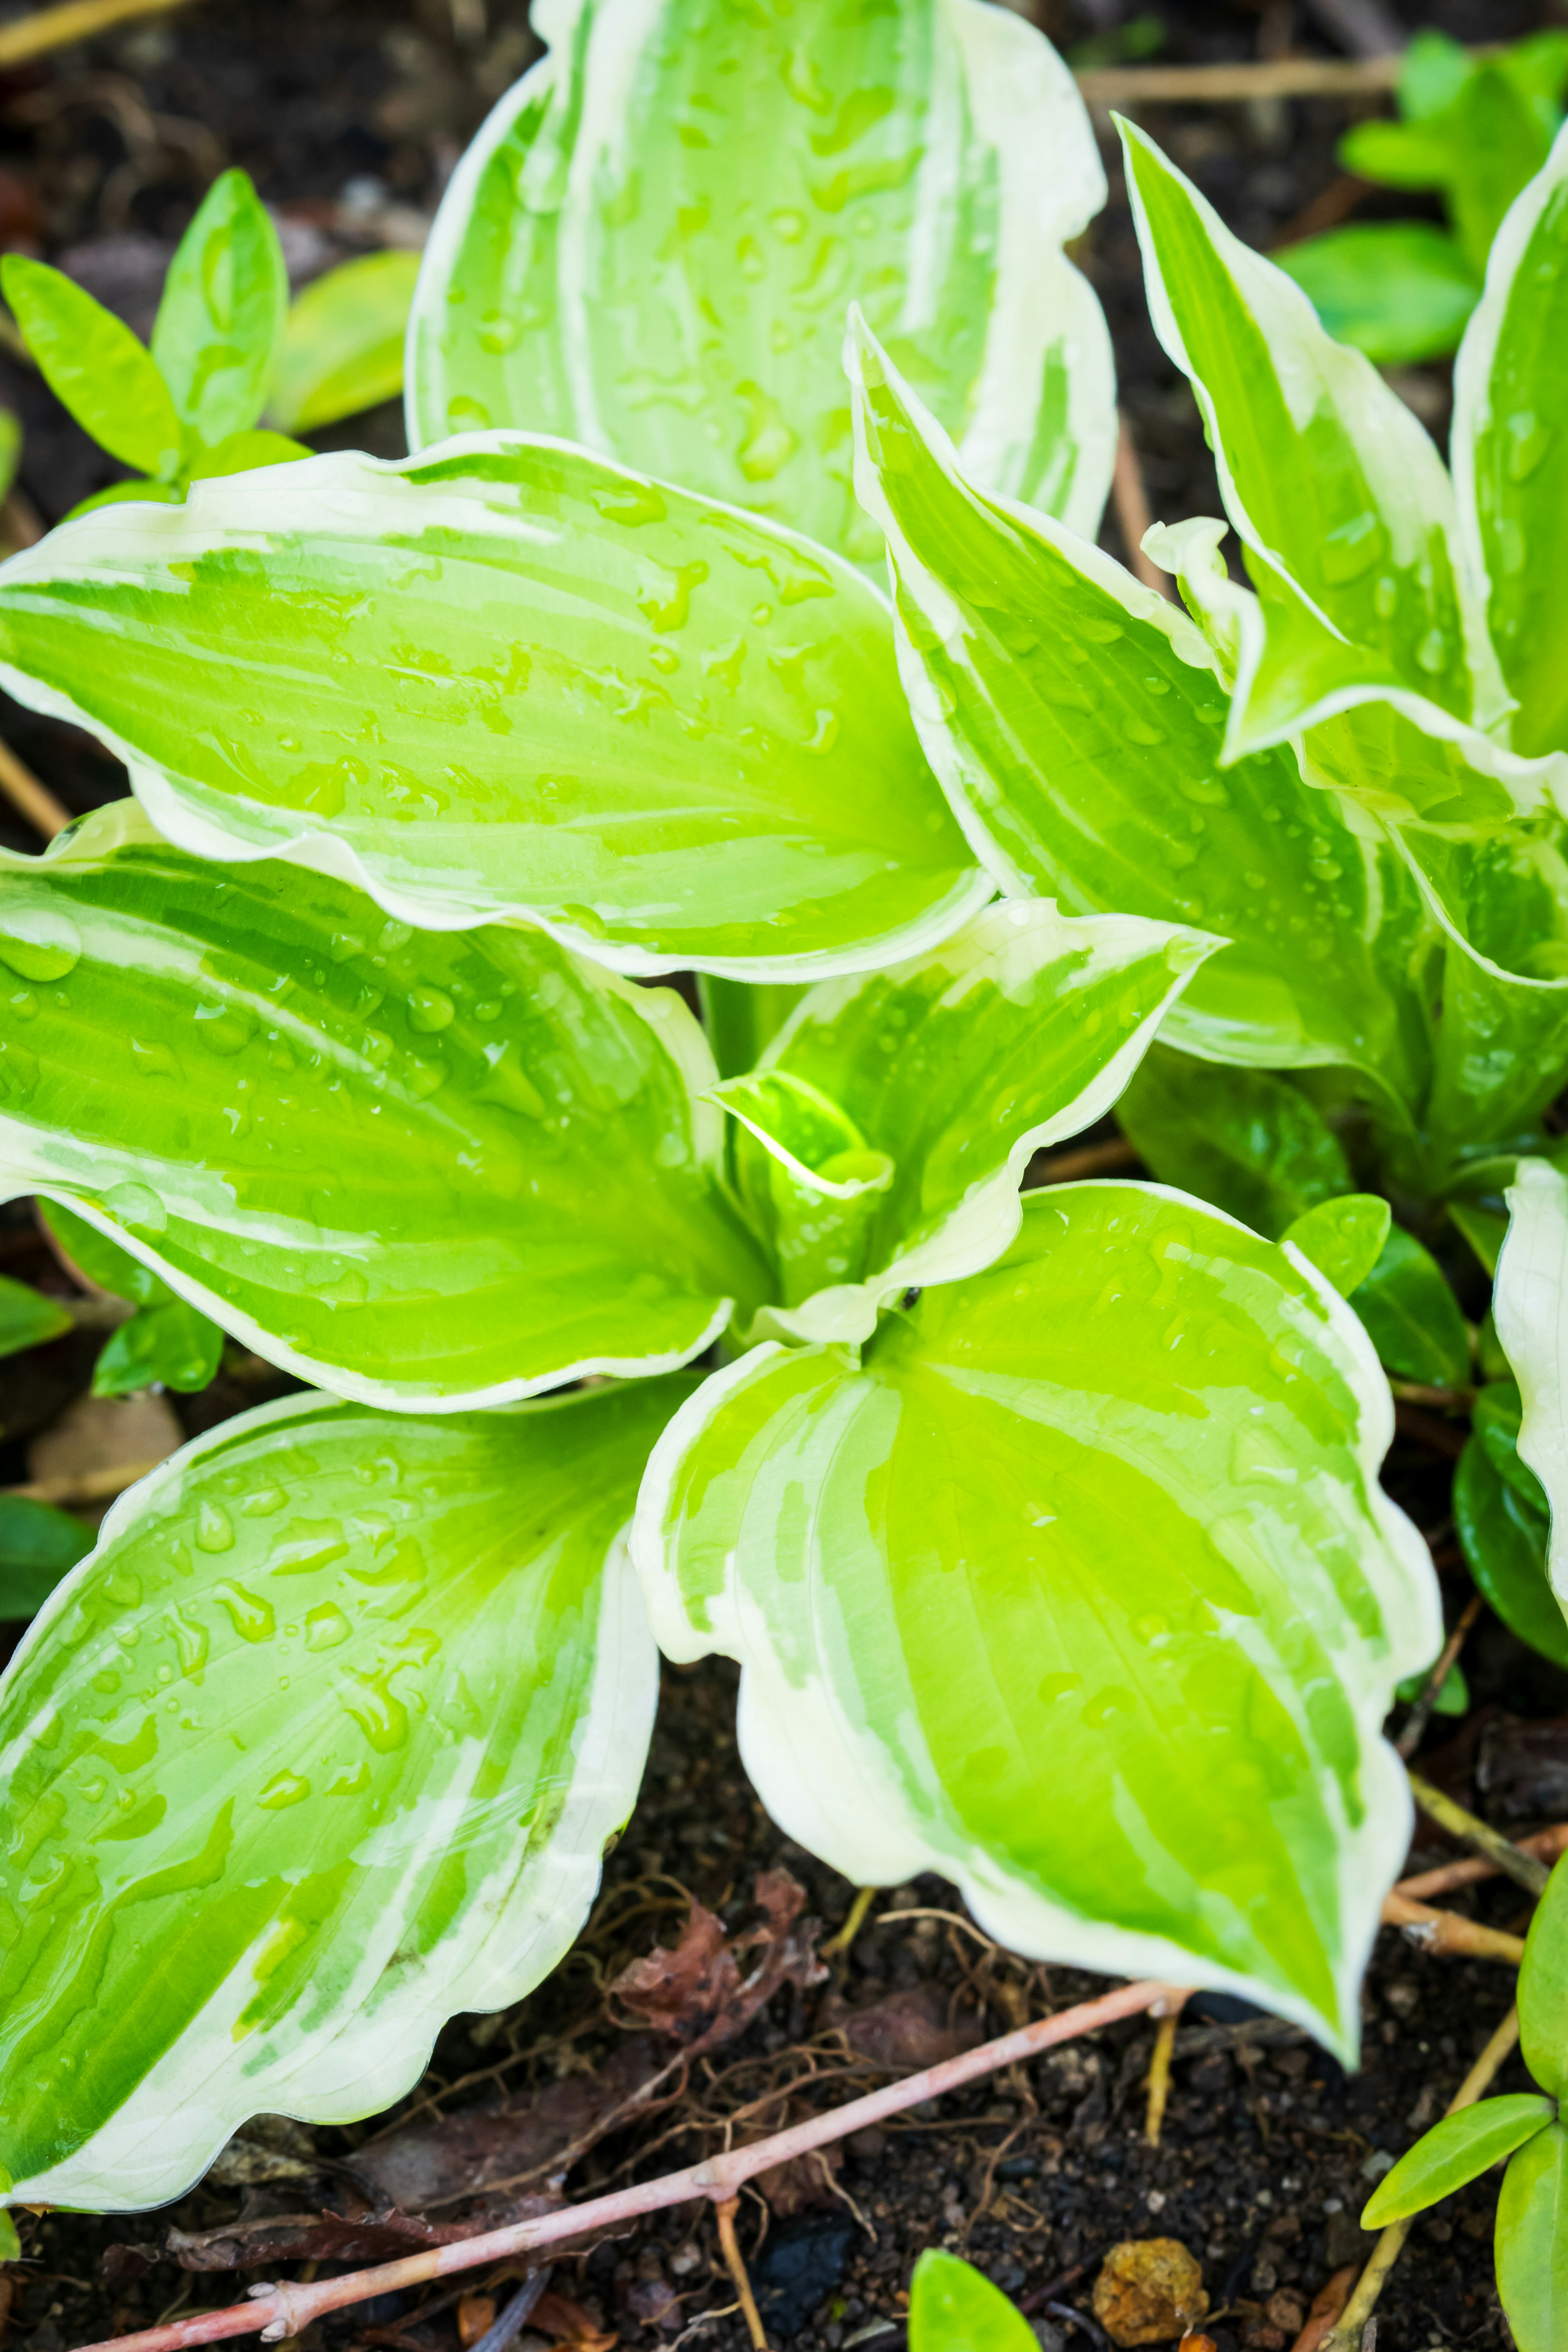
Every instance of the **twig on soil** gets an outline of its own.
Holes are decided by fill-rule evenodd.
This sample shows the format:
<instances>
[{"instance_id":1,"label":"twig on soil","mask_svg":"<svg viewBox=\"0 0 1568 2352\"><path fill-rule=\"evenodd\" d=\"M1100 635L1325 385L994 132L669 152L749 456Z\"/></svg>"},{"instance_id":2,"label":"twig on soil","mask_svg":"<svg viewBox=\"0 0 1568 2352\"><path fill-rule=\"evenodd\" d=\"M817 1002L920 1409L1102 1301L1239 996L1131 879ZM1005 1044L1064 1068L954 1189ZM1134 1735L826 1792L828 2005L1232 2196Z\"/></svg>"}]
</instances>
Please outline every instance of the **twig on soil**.
<instances>
[{"instance_id":1,"label":"twig on soil","mask_svg":"<svg viewBox=\"0 0 1568 2352\"><path fill-rule=\"evenodd\" d=\"M0 740L0 792L45 840L52 840L72 822L70 813L6 744Z\"/></svg>"},{"instance_id":2,"label":"twig on soil","mask_svg":"<svg viewBox=\"0 0 1568 2352\"><path fill-rule=\"evenodd\" d=\"M1395 1891L1384 1899L1382 1923L1403 1929L1410 1941L1429 1951L1455 1956L1492 1958L1517 1967L1522 1959L1524 1945L1521 1937L1485 1927L1464 1916L1409 1900Z\"/></svg>"},{"instance_id":3,"label":"twig on soil","mask_svg":"<svg viewBox=\"0 0 1568 2352\"><path fill-rule=\"evenodd\" d=\"M1499 1865L1488 1858L1474 1856L1442 1865L1399 1881L1392 1892L1403 1897L1422 1901L1499 1875ZM1549 1864L1555 1862L1568 1847L1568 1824L1560 1822L1514 1842L1521 1850Z\"/></svg>"},{"instance_id":4,"label":"twig on soil","mask_svg":"<svg viewBox=\"0 0 1568 2352\"><path fill-rule=\"evenodd\" d=\"M1147 2098L1144 2137L1148 2147L1158 2147L1171 2083L1171 2071L1179 2012L1173 2009L1159 2021L1147 2079Z\"/></svg>"},{"instance_id":5,"label":"twig on soil","mask_svg":"<svg viewBox=\"0 0 1568 2352\"><path fill-rule=\"evenodd\" d=\"M1415 1752L1442 1688L1484 1604L1481 1593L1474 1594L1458 1620L1394 1744L1398 1755L1407 1763Z\"/></svg>"},{"instance_id":6,"label":"twig on soil","mask_svg":"<svg viewBox=\"0 0 1568 2352\"><path fill-rule=\"evenodd\" d=\"M1111 500L1128 565L1142 584L1173 601L1176 593L1171 578L1143 551L1142 541L1153 521L1138 453L1125 415L1120 416L1111 488Z\"/></svg>"},{"instance_id":7,"label":"twig on soil","mask_svg":"<svg viewBox=\"0 0 1568 2352\"><path fill-rule=\"evenodd\" d=\"M1321 2352L1351 2352L1363 2342L1363 2333L1412 2226L1414 2216L1391 2223L1384 2230L1353 2292L1335 2326L1321 2340ZM1478 2102L1519 2042L1520 2027L1517 2008L1509 2011L1462 2082L1445 2112L1450 2116Z\"/></svg>"},{"instance_id":8,"label":"twig on soil","mask_svg":"<svg viewBox=\"0 0 1568 2352\"><path fill-rule=\"evenodd\" d=\"M86 2347L86 2352L170 2352L259 2331L268 2344L300 2334L320 2315L376 2295L519 2255L705 2197L721 2205L758 2174L924 2102L1125 2018L1145 2013L1163 2014L1166 2005L1185 1999L1185 1989L1145 1979L1047 2017L774 2135L710 2158L678 2172L505 2228L306 2286L260 2282L250 2289L250 2301Z\"/></svg>"},{"instance_id":9,"label":"twig on soil","mask_svg":"<svg viewBox=\"0 0 1568 2352\"><path fill-rule=\"evenodd\" d=\"M1414 1771L1408 1773L1412 1793L1422 1811L1443 1829L1469 1843L1534 1896L1543 1893L1551 1874L1547 1864L1528 1853Z\"/></svg>"},{"instance_id":10,"label":"twig on soil","mask_svg":"<svg viewBox=\"0 0 1568 2352\"><path fill-rule=\"evenodd\" d=\"M721 2245L748 2329L753 2352L767 2352L767 2340L735 2231L735 2217L739 2203L738 2195L718 2201L715 2209Z\"/></svg>"},{"instance_id":11,"label":"twig on soil","mask_svg":"<svg viewBox=\"0 0 1568 2352\"><path fill-rule=\"evenodd\" d=\"M847 1950L854 1942L880 1888L867 1885L858 1890L843 1925L837 1934L819 1948L819 1957L826 1958L835 1957Z\"/></svg>"},{"instance_id":12,"label":"twig on soil","mask_svg":"<svg viewBox=\"0 0 1568 2352\"><path fill-rule=\"evenodd\" d=\"M1091 105L1114 106L1142 102L1216 104L1314 96L1358 96L1394 89L1402 61L1396 53L1353 60L1327 59L1303 56L1207 66L1137 66L1085 70L1076 77L1081 96ZM1498 44L1471 48L1468 54L1479 59L1497 54Z\"/></svg>"},{"instance_id":13,"label":"twig on soil","mask_svg":"<svg viewBox=\"0 0 1568 2352\"><path fill-rule=\"evenodd\" d=\"M190 4L190 0L62 0L62 5L39 9L18 21L0 27L0 66L7 67L86 39L124 22L142 16L167 13Z\"/></svg>"}]
</instances>

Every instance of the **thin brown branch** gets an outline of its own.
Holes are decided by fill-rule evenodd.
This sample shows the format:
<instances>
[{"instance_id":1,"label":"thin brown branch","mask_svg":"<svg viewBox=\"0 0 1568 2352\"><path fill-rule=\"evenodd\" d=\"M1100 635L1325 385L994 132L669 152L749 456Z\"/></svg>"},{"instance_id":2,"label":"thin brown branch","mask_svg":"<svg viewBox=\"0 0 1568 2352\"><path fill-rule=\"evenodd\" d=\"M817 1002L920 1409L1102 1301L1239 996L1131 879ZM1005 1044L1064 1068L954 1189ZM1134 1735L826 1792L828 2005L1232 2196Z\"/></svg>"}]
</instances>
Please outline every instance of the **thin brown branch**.
<instances>
[{"instance_id":1,"label":"thin brown branch","mask_svg":"<svg viewBox=\"0 0 1568 2352\"><path fill-rule=\"evenodd\" d=\"M9 747L0 740L0 792L46 840L52 840L72 822L70 813Z\"/></svg>"},{"instance_id":2,"label":"thin brown branch","mask_svg":"<svg viewBox=\"0 0 1568 2352\"><path fill-rule=\"evenodd\" d=\"M748 2329L753 2352L768 2352L767 2340L734 2227L739 2200L737 2196L719 2200L715 2208L721 2245Z\"/></svg>"},{"instance_id":3,"label":"thin brown branch","mask_svg":"<svg viewBox=\"0 0 1568 2352\"><path fill-rule=\"evenodd\" d=\"M1413 1770L1407 1773L1412 1793L1421 1811L1450 1834L1461 1839L1495 1864L1499 1869L1536 1897L1543 1892L1551 1874L1544 1863L1518 1846Z\"/></svg>"},{"instance_id":4,"label":"thin brown branch","mask_svg":"<svg viewBox=\"0 0 1568 2352\"><path fill-rule=\"evenodd\" d=\"M1470 1600L1457 1623L1394 1744L1401 1759L1407 1762L1415 1752L1443 1686L1483 1606L1483 1598L1478 1591Z\"/></svg>"},{"instance_id":5,"label":"thin brown branch","mask_svg":"<svg viewBox=\"0 0 1568 2352\"><path fill-rule=\"evenodd\" d=\"M169 12L190 4L190 0L62 0L62 5L43 8L0 28L0 67L9 67L95 36L128 20Z\"/></svg>"},{"instance_id":6,"label":"thin brown branch","mask_svg":"<svg viewBox=\"0 0 1568 2352\"><path fill-rule=\"evenodd\" d=\"M1172 2063L1177 2024L1177 2013L1173 2009L1161 2019L1157 2030L1147 2082L1147 2098L1144 2137L1148 2146L1158 2148L1170 2089Z\"/></svg>"},{"instance_id":7,"label":"thin brown branch","mask_svg":"<svg viewBox=\"0 0 1568 2352\"><path fill-rule=\"evenodd\" d=\"M1202 66L1134 66L1085 70L1077 76L1079 89L1088 103L1107 106L1154 103L1226 104L1258 100L1321 96L1357 97L1393 89L1398 79L1400 61L1397 53L1347 61L1293 55L1286 58ZM1498 45L1483 45L1469 51L1477 58L1496 54Z\"/></svg>"},{"instance_id":8,"label":"thin brown branch","mask_svg":"<svg viewBox=\"0 0 1568 2352\"><path fill-rule=\"evenodd\" d=\"M1333 2328L1322 2338L1321 2352L1351 2352L1363 2342L1363 2332L1398 2257L1415 2217L1411 2216L1385 2227L1361 2278ZM1450 2116L1478 2102L1518 2042L1520 2029L1517 2009L1510 2009L1460 2085L1445 2112Z\"/></svg>"},{"instance_id":9,"label":"thin brown branch","mask_svg":"<svg viewBox=\"0 0 1568 2352\"><path fill-rule=\"evenodd\" d=\"M1079 1181L1136 1164L1139 1155L1134 1146L1124 1138L1117 1138L1051 1157L1042 1163L1038 1179L1040 1185Z\"/></svg>"},{"instance_id":10,"label":"thin brown branch","mask_svg":"<svg viewBox=\"0 0 1568 2352\"><path fill-rule=\"evenodd\" d=\"M258 2331L268 2343L298 2336L321 2314L430 2280L531 2252L538 2248L703 2198L721 2205L757 2174L1042 2052L1133 2015L1163 2011L1184 1991L1145 1979L1033 2023L770 2137L710 2158L677 2172L514 2225L372 2268L303 2285L264 2283L250 2288L251 2300L87 2347L85 2352L174 2352Z\"/></svg>"},{"instance_id":11,"label":"thin brown branch","mask_svg":"<svg viewBox=\"0 0 1568 2352\"><path fill-rule=\"evenodd\" d=\"M1432 1908L1394 1892L1384 1899L1382 1923L1403 1929L1410 1940L1425 1949L1454 1956L1491 1958L1517 1967L1523 1958L1523 1939L1483 1926L1457 1914Z\"/></svg>"},{"instance_id":12,"label":"thin brown branch","mask_svg":"<svg viewBox=\"0 0 1568 2352\"><path fill-rule=\"evenodd\" d=\"M1499 1866L1489 1859L1479 1855L1444 1864L1398 1882L1393 1892L1403 1897L1423 1901L1499 1875ZM1521 1850L1549 1864L1555 1862L1568 1847L1568 1822L1549 1827L1514 1842Z\"/></svg>"},{"instance_id":13,"label":"thin brown branch","mask_svg":"<svg viewBox=\"0 0 1568 2352\"><path fill-rule=\"evenodd\" d=\"M1143 551L1142 541L1153 522L1139 456L1125 415L1120 415L1111 489L1111 501L1129 568L1144 586L1173 601L1176 590L1170 577Z\"/></svg>"}]
</instances>

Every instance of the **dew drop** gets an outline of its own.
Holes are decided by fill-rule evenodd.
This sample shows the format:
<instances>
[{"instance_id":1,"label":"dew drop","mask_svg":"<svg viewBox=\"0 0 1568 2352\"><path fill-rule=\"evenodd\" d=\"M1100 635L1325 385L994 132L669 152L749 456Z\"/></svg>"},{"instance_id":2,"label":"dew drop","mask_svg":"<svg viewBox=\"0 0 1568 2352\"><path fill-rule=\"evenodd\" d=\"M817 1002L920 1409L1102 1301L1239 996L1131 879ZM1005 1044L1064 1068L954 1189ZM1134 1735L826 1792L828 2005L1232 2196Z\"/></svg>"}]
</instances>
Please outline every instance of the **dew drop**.
<instances>
[{"instance_id":1,"label":"dew drop","mask_svg":"<svg viewBox=\"0 0 1568 2352\"><path fill-rule=\"evenodd\" d=\"M1430 675L1438 675L1447 668L1448 662L1448 640L1441 628L1432 627L1423 635L1415 650L1415 659L1421 669Z\"/></svg>"},{"instance_id":2,"label":"dew drop","mask_svg":"<svg viewBox=\"0 0 1568 2352\"><path fill-rule=\"evenodd\" d=\"M0 923L0 961L19 976L37 982L61 980L74 969L80 958L83 944L79 928L65 909L46 904L10 909Z\"/></svg>"},{"instance_id":3,"label":"dew drop","mask_svg":"<svg viewBox=\"0 0 1568 2352\"><path fill-rule=\"evenodd\" d=\"M213 1596L229 1615L237 1633L248 1643L258 1643L272 1637L276 1630L275 1614L269 1603L232 1580L226 1579L213 1587Z\"/></svg>"},{"instance_id":4,"label":"dew drop","mask_svg":"<svg viewBox=\"0 0 1568 2352\"><path fill-rule=\"evenodd\" d=\"M444 992L432 986L419 986L411 992L408 1000L408 1015L411 1027L421 1033L433 1034L445 1029L455 1017L456 1008L452 998Z\"/></svg>"},{"instance_id":5,"label":"dew drop","mask_svg":"<svg viewBox=\"0 0 1568 2352\"><path fill-rule=\"evenodd\" d=\"M225 1552L234 1548L235 1533L229 1514L222 1506L210 1500L204 1500L199 1507L195 1539L198 1549L211 1555Z\"/></svg>"},{"instance_id":6,"label":"dew drop","mask_svg":"<svg viewBox=\"0 0 1568 2352\"><path fill-rule=\"evenodd\" d=\"M310 1797L311 1785L309 1779L286 1769L272 1777L264 1786L258 1794L257 1801L260 1807L269 1810L282 1810Z\"/></svg>"}]
</instances>

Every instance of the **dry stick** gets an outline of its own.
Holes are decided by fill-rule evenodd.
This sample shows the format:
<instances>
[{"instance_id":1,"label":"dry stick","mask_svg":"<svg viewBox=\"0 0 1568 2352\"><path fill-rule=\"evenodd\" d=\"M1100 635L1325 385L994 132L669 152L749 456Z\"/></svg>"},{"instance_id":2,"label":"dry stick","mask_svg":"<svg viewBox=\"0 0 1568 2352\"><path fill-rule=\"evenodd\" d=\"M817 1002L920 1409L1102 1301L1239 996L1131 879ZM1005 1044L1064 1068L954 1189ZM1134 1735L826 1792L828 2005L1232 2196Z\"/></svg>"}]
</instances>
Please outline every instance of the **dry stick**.
<instances>
[{"instance_id":1,"label":"dry stick","mask_svg":"<svg viewBox=\"0 0 1568 2352\"><path fill-rule=\"evenodd\" d=\"M1076 77L1080 94L1091 104L1110 105L1152 102L1208 104L1243 102L1262 98L1289 98L1319 95L1352 97L1394 89L1398 78L1400 59L1396 54L1362 59L1341 60L1300 57L1210 66L1142 66L1085 70ZM1500 44L1473 47L1467 54L1479 59L1498 54Z\"/></svg>"},{"instance_id":2,"label":"dry stick","mask_svg":"<svg viewBox=\"0 0 1568 2352\"><path fill-rule=\"evenodd\" d=\"M1394 1744L1401 1759L1407 1762L1415 1753L1442 1688L1483 1606L1483 1596L1479 1592L1474 1595L1458 1620Z\"/></svg>"},{"instance_id":3,"label":"dry stick","mask_svg":"<svg viewBox=\"0 0 1568 2352\"><path fill-rule=\"evenodd\" d=\"M735 2218L739 2204L739 2197L731 2196L718 2202L715 2208L721 2245L746 2323L754 2352L768 2352L766 2337L735 2230Z\"/></svg>"},{"instance_id":4,"label":"dry stick","mask_svg":"<svg viewBox=\"0 0 1568 2352\"><path fill-rule=\"evenodd\" d=\"M1388 2276L1397 2260L1415 2217L1411 2216L1386 2226L1338 2323L1322 2340L1321 2352L1350 2352L1362 2342L1362 2333L1377 2302ZM1511 2008L1463 2081L1445 2112L1450 2116L1478 2102L1518 2042L1520 2027L1517 2010Z\"/></svg>"},{"instance_id":5,"label":"dry stick","mask_svg":"<svg viewBox=\"0 0 1568 2352\"><path fill-rule=\"evenodd\" d=\"M1537 1897L1543 1892L1551 1874L1544 1863L1523 1852L1511 1842L1414 1771L1408 1771L1409 1783L1416 1803L1428 1817L1450 1833L1461 1838L1496 1864L1499 1869Z\"/></svg>"},{"instance_id":6,"label":"dry stick","mask_svg":"<svg viewBox=\"0 0 1568 2352\"><path fill-rule=\"evenodd\" d=\"M1120 416L1111 490L1112 502L1129 567L1143 585L1173 601L1175 593L1171 578L1143 551L1142 541L1153 520L1144 484L1141 464L1125 415Z\"/></svg>"},{"instance_id":7,"label":"dry stick","mask_svg":"<svg viewBox=\"0 0 1568 2352\"><path fill-rule=\"evenodd\" d=\"M1523 1958L1524 1943L1519 1937L1489 1928L1462 1916L1429 1907L1394 1892L1385 1897L1382 1907L1382 1923L1403 1929L1410 1941L1426 1950L1464 1957L1491 1958L1517 1967Z\"/></svg>"},{"instance_id":8,"label":"dry stick","mask_svg":"<svg viewBox=\"0 0 1568 2352\"><path fill-rule=\"evenodd\" d=\"M1475 1855L1400 1880L1393 1891L1396 1895L1419 1900L1469 1885L1499 1874L1499 1866L1488 1858ZM1521 1850L1547 1864L1554 1863L1568 1847L1568 1822L1549 1827L1514 1842Z\"/></svg>"},{"instance_id":9,"label":"dry stick","mask_svg":"<svg viewBox=\"0 0 1568 2352\"><path fill-rule=\"evenodd\" d=\"M1170 2088L1172 2062L1179 2012L1173 2008L1159 2022L1147 2081L1147 2099L1144 2134L1146 2144L1152 2147L1158 2147Z\"/></svg>"},{"instance_id":10,"label":"dry stick","mask_svg":"<svg viewBox=\"0 0 1568 2352\"><path fill-rule=\"evenodd\" d=\"M52 840L72 822L70 813L6 744L0 740L0 791L45 839Z\"/></svg>"},{"instance_id":11,"label":"dry stick","mask_svg":"<svg viewBox=\"0 0 1568 2352\"><path fill-rule=\"evenodd\" d=\"M129 19L169 12L188 4L190 0L64 0L64 5L45 8L0 28L0 67L7 67L92 37Z\"/></svg>"},{"instance_id":12,"label":"dry stick","mask_svg":"<svg viewBox=\"0 0 1568 2352\"><path fill-rule=\"evenodd\" d=\"M1129 2017L1154 2011L1185 1999L1184 1990L1145 1979L1044 2019L780 2133L711 2157L675 2173L526 2221L366 2270L306 2285L259 2283L249 2290L250 2301L83 2348L85 2352L183 2352L181 2348L259 2331L268 2343L296 2336L322 2314L376 2295L496 2262L704 2197L721 2205L754 2175L1052 2047Z\"/></svg>"}]
</instances>

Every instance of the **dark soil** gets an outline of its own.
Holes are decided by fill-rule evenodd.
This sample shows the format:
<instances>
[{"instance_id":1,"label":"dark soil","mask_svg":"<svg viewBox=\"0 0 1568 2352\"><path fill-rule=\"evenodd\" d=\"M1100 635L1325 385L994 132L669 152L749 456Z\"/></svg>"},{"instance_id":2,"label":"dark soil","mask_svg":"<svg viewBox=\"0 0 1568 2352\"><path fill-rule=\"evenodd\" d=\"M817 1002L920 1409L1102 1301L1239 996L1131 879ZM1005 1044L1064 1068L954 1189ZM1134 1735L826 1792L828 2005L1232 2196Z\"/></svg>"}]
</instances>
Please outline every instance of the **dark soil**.
<instances>
[{"instance_id":1,"label":"dark soil","mask_svg":"<svg viewBox=\"0 0 1568 2352\"><path fill-rule=\"evenodd\" d=\"M837 2183L793 2215L748 2198L741 2231L773 2339L813 2352L897 2347L911 2264L930 2244L963 2250L1032 2313L1047 2352L1094 2340L1084 2305L1104 2251L1122 2238L1179 2237L1202 2263L1217 2352L1285 2352L1316 2289L1367 2249L1354 2221L1375 2177L1436 2116L1510 2003L1507 1969L1427 1957L1384 1930L1368 1979L1363 2066L1350 2078L1303 2038L1220 2000L1195 2001L1183 2028L1162 2147L1143 2145L1143 2080L1152 2029L1135 2021L849 2142ZM290 261L304 277L429 213L467 136L535 49L516 0L211 0L0 79L0 242L66 259L100 295L144 327L172 246L213 172L240 163L289 222ZM780 1835L752 1796L733 1745L733 1671L718 1663L669 1672L644 1798L613 1856L595 1922L565 1966L503 2023L456 2021L407 2110L490 2106L592 2069L625 2041L603 1990L623 1963L679 1935L688 1893L742 1926L757 1869L787 1865L830 1927L843 1920L854 1890ZM573 2198L687 2162L719 2144L725 2115L795 2084L789 2119L879 2080L867 2071L812 2092L809 2078L846 2064L822 2006L934 1986L949 2016L989 2034L1092 1993L1100 1980L1011 1960L959 1919L876 1924L884 1910L961 1908L940 1881L886 1895L826 1987L782 1992L741 2038L695 2063L679 2100L599 2146L569 2177ZM234 2219L241 2192L207 2185L164 2214L26 2219L8 2343L54 2352L237 2297L247 2274L188 2274L158 2252L167 2227L208 2231ZM1243 236L1268 248L1338 202L1334 142L1349 118L1343 104L1141 110L1141 115ZM1122 394L1157 516L1220 511L1193 399L1152 337L1113 142L1106 139L1112 194L1082 254L1112 322ZM556 2269L554 2284L635 2352L651 2352L734 2302L707 2210L679 2209ZM1510 1832L1567 1806L1523 1754L1515 1721L1568 1718L1568 1682L1484 1618L1466 1651L1473 1714L1427 1733L1427 1766L1469 1802L1506 1787ZM1383 2301L1380 2352L1510 2341L1490 2284L1490 2178L1420 2221ZM1066 47L1139 13L1164 18L1163 62L1248 57L1263 39L1331 48L1307 6L1039 2L1040 21ZM26 422L22 488L46 523L118 471L67 420L36 376L0 353L0 395ZM456 2298L419 2293L347 2312L310 2331L313 2351L457 2352ZM78 813L124 790L119 767L81 734L0 700L0 733ZM22 1443L79 1391L86 1372L65 1341L0 1368L0 1479L23 1477ZM1388 1484L1433 1538L1454 1617L1468 1591L1447 1525L1447 1452L1414 1419L1391 1457ZM1470 40L1511 38L1553 18L1536 0L1447 0L1394 13ZM402 428L394 405L321 438L396 455ZM179 1406L193 1430L265 1394L236 1379ZM39 1279L24 1212L0 1212L0 1265ZM1402 378L1405 393L1441 438L1448 397L1443 370ZM1501 1884L1451 1901L1498 1926L1519 1927L1520 1894ZM313 2134L318 2153L346 2159L385 2123ZM698 2343L740 2352L746 2335L733 2313L703 2326ZM0 841L31 850L37 842L0 803ZM129 2242L144 2249L105 2281L104 2249ZM1426 1832L1415 1867L1452 1853ZM1526 2087L1516 2061L1496 2087ZM1374 195L1358 217L1395 207Z\"/></svg>"}]
</instances>

